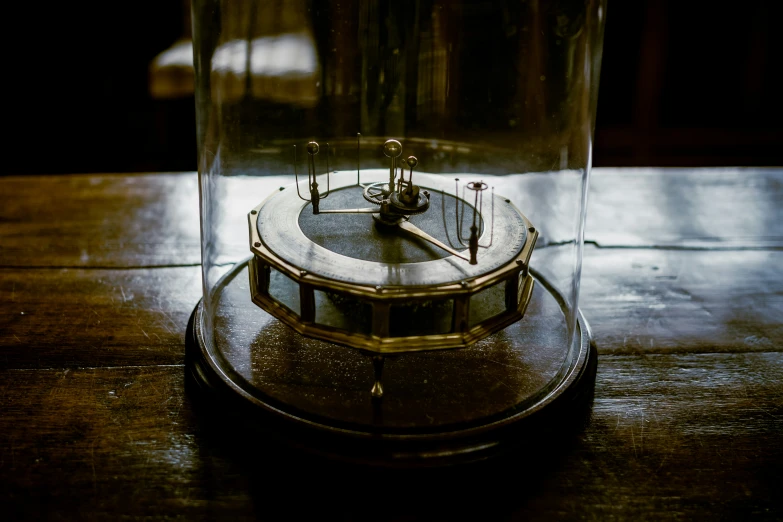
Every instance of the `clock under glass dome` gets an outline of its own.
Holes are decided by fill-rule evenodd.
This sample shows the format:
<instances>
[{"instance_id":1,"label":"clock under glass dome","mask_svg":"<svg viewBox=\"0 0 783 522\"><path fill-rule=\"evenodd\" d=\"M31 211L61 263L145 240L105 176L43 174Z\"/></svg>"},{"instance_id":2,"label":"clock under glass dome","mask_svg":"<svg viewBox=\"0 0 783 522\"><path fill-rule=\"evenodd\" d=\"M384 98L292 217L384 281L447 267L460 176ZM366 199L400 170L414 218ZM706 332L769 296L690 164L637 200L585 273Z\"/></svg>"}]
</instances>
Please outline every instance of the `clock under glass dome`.
<instances>
[{"instance_id":1,"label":"clock under glass dome","mask_svg":"<svg viewBox=\"0 0 783 522\"><path fill-rule=\"evenodd\" d=\"M507 432L566 399L586 378L592 357L587 326L578 309L583 233L603 21L603 1L474 2L242 2L198 0L193 3L196 69L204 297L195 312L188 368L199 383L243 411L249 422L271 425L308 445L340 453L384 454L386 459L426 459L427 455L480 455L509 438Z\"/></svg>"}]
</instances>

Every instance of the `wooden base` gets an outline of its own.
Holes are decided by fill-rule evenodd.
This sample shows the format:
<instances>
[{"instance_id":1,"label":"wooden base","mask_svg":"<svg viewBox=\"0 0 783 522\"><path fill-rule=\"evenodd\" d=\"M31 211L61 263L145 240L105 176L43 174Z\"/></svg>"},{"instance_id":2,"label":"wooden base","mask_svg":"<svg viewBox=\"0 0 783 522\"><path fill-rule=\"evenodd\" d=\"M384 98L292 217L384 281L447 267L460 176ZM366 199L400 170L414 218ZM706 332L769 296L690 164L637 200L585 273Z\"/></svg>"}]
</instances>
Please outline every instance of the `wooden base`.
<instances>
[{"instance_id":1,"label":"wooden base","mask_svg":"<svg viewBox=\"0 0 783 522\"><path fill-rule=\"evenodd\" d=\"M489 365L489 371L475 382L463 379L462 390L454 390L455 374L464 373L466 365L477 371L475 355L468 357L464 349L452 351L450 358L409 360L414 354L404 354L393 358L385 370L390 381L383 399L373 398L368 387L352 390L357 411L355 418L328 399L330 393L344 402L345 392L314 384L309 374L277 353L263 360L263 365L280 365L272 375L285 381L284 386L250 379L234 366L229 357L206 343L203 327L204 305L199 303L189 321L187 336L187 375L193 385L194 399L207 423L232 433L240 433L254 444L283 444L325 456L354 462L391 466L433 466L481 460L508 450L536 448L537 440L580 427L584 412L589 410L595 378L596 354L590 343L589 329L580 312L578 320L579 349L569 354L554 378L541 380L538 389L524 391L524 399L500 410L492 411L502 392L477 391L473 389L494 382L507 386L531 387L530 379L521 384L509 378L510 372L525 373L505 365ZM306 338L291 331L287 343L296 345L297 365L306 357L315 371L331 372L328 368L356 359L366 360L367 382L373 382L373 355ZM412 396L421 392L420 383L406 383L421 376L410 369L428 365L438 366L446 391L429 397ZM490 337L489 345L504 346L511 334L504 331ZM257 351L276 350L259 342L252 349ZM477 394L491 404L482 404L468 396ZM477 354L490 359L497 356L490 346L490 354ZM355 365L348 370L363 373L362 367ZM419 418L432 418L432 422L418 422ZM362 409L368 409L372 414L362 416ZM317 394L319 402L306 398ZM285 325L274 326L288 332ZM419 407L423 416L417 417Z\"/></svg>"}]
</instances>

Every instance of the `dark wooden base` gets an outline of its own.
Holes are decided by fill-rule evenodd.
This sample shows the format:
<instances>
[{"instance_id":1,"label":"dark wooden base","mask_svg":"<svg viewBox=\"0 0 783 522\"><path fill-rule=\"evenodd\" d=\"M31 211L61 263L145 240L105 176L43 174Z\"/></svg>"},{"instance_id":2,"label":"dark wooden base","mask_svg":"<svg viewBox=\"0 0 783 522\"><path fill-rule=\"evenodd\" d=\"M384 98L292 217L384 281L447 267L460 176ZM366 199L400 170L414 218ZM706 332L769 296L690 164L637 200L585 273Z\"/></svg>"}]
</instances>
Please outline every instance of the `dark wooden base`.
<instances>
[{"instance_id":1,"label":"dark wooden base","mask_svg":"<svg viewBox=\"0 0 783 522\"><path fill-rule=\"evenodd\" d=\"M555 435L569 435L582 428L592 402L597 360L595 348L591 346L589 328L580 313L578 323L580 349L554 382L547 383L534 401L527 400L499 414L468 422L447 424L439 428L424 426L402 430L384 423L384 409L396 398L392 395L379 400L371 398L367 388L367 401L372 403L373 420L370 425L349 425L330 421L328 417L309 414L276 398L267 397L259 388L249 390L249 383L233 371L226 359L212 352L206 345L200 328L203 305L199 303L189 320L186 343L187 378L193 401L205 426L210 426L226 444L247 444L246 452L267 452L276 447L307 452L354 463L399 467L444 465L481 460L511 451L524 453L537 451L541 442ZM311 393L305 385L289 393ZM303 349L308 349L309 340L298 335Z\"/></svg>"}]
</instances>

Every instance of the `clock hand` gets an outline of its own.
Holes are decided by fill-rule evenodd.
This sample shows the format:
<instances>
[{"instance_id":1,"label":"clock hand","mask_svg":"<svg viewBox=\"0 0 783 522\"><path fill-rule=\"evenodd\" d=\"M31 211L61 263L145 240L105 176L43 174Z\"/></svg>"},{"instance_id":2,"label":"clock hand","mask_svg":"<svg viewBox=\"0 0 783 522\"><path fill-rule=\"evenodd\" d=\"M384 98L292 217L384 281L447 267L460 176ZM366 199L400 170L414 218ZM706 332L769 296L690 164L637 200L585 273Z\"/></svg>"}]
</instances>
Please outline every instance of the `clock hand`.
<instances>
[{"instance_id":1,"label":"clock hand","mask_svg":"<svg viewBox=\"0 0 783 522\"><path fill-rule=\"evenodd\" d=\"M333 213L378 213L380 209L376 208L369 208L347 209L320 210L319 212L320 214Z\"/></svg>"},{"instance_id":2,"label":"clock hand","mask_svg":"<svg viewBox=\"0 0 783 522\"><path fill-rule=\"evenodd\" d=\"M451 254L469 262L470 262L470 259L431 236L408 221L401 221L397 226L406 231L437 246Z\"/></svg>"}]
</instances>

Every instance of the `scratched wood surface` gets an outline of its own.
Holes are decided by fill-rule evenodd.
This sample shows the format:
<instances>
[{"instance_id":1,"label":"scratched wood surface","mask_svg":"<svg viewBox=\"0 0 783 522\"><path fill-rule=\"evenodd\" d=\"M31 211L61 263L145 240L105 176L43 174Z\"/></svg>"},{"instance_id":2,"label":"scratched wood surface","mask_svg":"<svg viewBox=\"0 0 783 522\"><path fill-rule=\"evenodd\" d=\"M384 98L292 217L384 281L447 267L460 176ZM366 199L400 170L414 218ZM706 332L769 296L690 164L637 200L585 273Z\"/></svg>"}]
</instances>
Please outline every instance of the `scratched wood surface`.
<instances>
[{"instance_id":1,"label":"scratched wood surface","mask_svg":"<svg viewBox=\"0 0 783 522\"><path fill-rule=\"evenodd\" d=\"M214 441L197 420L183 384L182 365L38 370L7 370L0 386L4 403L2 439L5 492L18 514L32 517L45 513L66 518L82 515L205 518L249 518L285 513L292 518L317 511L319 518L365 519L449 519L483 513L550 519L559 517L605 519L709 518L713 516L772 515L781 462L779 446L783 357L782 353L602 356L591 419L581 435L542 449L547 459L504 463L511 471L499 474L496 467L473 466L461 471L420 471L410 477L391 471L354 470L353 475L333 473L338 466L322 465L308 472L303 460L256 445L259 455L236 458L231 447ZM296 503L292 490L303 497ZM374 488L383 488L378 500Z\"/></svg>"},{"instance_id":2,"label":"scratched wood surface","mask_svg":"<svg viewBox=\"0 0 783 522\"><path fill-rule=\"evenodd\" d=\"M648 168L628 169L595 169L591 184L586 240L604 247L658 247L704 249L783 248L783 169L769 168L652 169Z\"/></svg>"},{"instance_id":3,"label":"scratched wood surface","mask_svg":"<svg viewBox=\"0 0 783 522\"><path fill-rule=\"evenodd\" d=\"M783 333L783 251L762 250L710 252L651 249L602 249L589 245L585 249L582 308L591 325L601 354L742 352L780 350ZM184 355L184 325L201 294L200 267L163 267L131 269L38 269L0 268L0 368L60 368L181 363Z\"/></svg>"},{"instance_id":4,"label":"scratched wood surface","mask_svg":"<svg viewBox=\"0 0 783 522\"><path fill-rule=\"evenodd\" d=\"M202 425L184 381L184 333L186 320L200 294L197 187L193 174L0 178L0 506L14 518L126 518L245 519L324 515L345 519L423 520L465 518L711 519L751 517L774 520L783 517L777 491L783 477L783 253L779 215L783 196L783 170L757 169L624 171L595 169L584 268L582 309L591 323L600 355L594 402L583 430L573 436L549 441L525 457L446 471L393 472L350 468L285 452ZM739 224L722 221L724 215L741 216ZM711 215L725 226L708 228Z\"/></svg>"},{"instance_id":5,"label":"scratched wood surface","mask_svg":"<svg viewBox=\"0 0 783 522\"><path fill-rule=\"evenodd\" d=\"M153 175L13 176L0 178L0 266L37 267L131 267L200 264L198 189L195 173Z\"/></svg>"},{"instance_id":6,"label":"scratched wood surface","mask_svg":"<svg viewBox=\"0 0 783 522\"><path fill-rule=\"evenodd\" d=\"M175 174L50 176L11 176L0 178L0 267L102 267L115 268L196 265L200 262L198 188L195 173ZM739 248L783 248L783 169L733 169L594 169L591 181L586 241L605 247Z\"/></svg>"}]
</instances>

